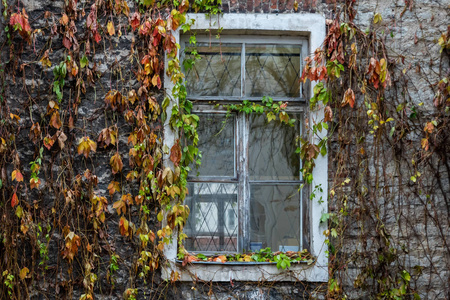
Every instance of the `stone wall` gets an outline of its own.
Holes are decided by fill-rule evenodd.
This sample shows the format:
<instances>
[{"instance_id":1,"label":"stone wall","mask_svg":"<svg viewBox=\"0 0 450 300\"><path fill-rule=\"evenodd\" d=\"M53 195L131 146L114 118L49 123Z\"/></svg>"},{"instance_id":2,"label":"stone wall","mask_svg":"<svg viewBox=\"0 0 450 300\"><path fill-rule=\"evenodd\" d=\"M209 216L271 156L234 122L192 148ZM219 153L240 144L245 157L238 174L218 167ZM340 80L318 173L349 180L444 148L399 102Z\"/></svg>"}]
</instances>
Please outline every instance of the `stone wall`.
<instances>
[{"instance_id":1,"label":"stone wall","mask_svg":"<svg viewBox=\"0 0 450 300\"><path fill-rule=\"evenodd\" d=\"M349 159L348 175L355 179L360 168L366 167L367 176L363 181L368 193L376 195L377 204L363 204L350 185L348 191L349 215L346 220L348 224L343 236L340 258L349 262L335 273L342 282L342 288L349 299L369 299L372 295L367 287L354 287L364 265L362 260L349 259L368 254L367 260L377 260L373 255L376 236L369 234L364 226L374 226L374 222L361 223L357 211L363 207L370 209L378 207L387 232L395 241L391 248L396 249L402 267L418 272L412 278L411 283L422 299L450 299L450 257L448 241L450 237L449 223L443 220L450 220L449 203L450 199L449 162L437 159L423 168L422 173L441 174L420 179L420 188L414 188L409 180L412 163L403 161L393 146L381 150L384 161L372 161L369 154L363 159ZM395 72L405 72L407 82L393 82L397 89L393 93L407 93L414 104L422 110L424 120L434 114L433 100L439 75L449 73L449 55L439 53L437 41L449 24L450 4L445 0L402 1L396 0L359 0L357 4L357 23L363 30L374 25L379 34L387 33L386 42L389 58L398 63ZM103 41L90 62L90 67L95 68L100 82L93 87L86 82L86 92L81 99L64 99L60 106L69 106L79 100L78 113L73 112L74 128L67 131L66 151L76 152L76 141L82 136L86 135L96 139L99 133L115 116L104 116L104 97L110 88L139 88L130 67L130 44L136 37L124 27L123 35ZM267 282L252 284L239 282L221 283L192 282L171 284L161 280L159 270L146 282L139 280L135 283L138 289L138 299L280 299L293 299L326 298L327 284L300 282L293 283ZM19 114L21 130L16 137L17 152L22 163L34 160L37 151L28 136L32 122L45 117L46 113L39 104L54 99L54 95L48 87L53 79L52 69L45 69L37 62L43 53L36 53L49 41L47 37L38 36L36 43L23 48L21 64L26 64L23 74L18 65L15 78L8 75L5 96L12 113ZM119 219L112 206L114 199L109 200L107 223L108 231L102 233L108 242L98 241L104 252L100 253L99 280L95 288L99 299L121 299L126 288L130 287L129 276L137 267L130 262L136 259L137 251L117 230ZM66 173L62 156L56 151L45 151L42 184L42 189L23 192L23 196L31 206L34 198L43 199L43 206L52 207L56 198L48 191L64 188L46 185L52 177L76 175L89 168L98 178L97 194L108 195L108 185L114 177L108 162L115 149L107 148L98 151L92 159L84 161L78 156L72 159L74 173ZM298 1L224 0L222 6L223 13L256 14L264 13L277 14L311 12L332 18L340 4L330 0L324 1L312 0ZM48 268L54 280L42 282L32 288L34 292L28 296L34 299L59 299L71 291L64 290L64 282L68 282L81 273L79 268L72 276L66 272L67 266L59 255L61 245L50 242ZM48 28L52 20L43 18L46 11L54 12L59 19L64 1L40 0L21 1L7 1L17 10L17 3L27 11L32 28ZM342 153L337 136L330 144L329 161L330 189L333 184ZM119 118L120 137L118 146L123 153L124 173L129 172L126 134L131 128ZM106 277L110 249L120 257L120 267L115 276L114 289ZM51 62L61 61L65 50L62 46L53 50L49 55ZM406 151L410 145L417 144L418 137L410 136L406 144L401 144L400 151ZM64 91L68 96L75 85L74 79L68 78ZM78 299L84 293L82 283L78 282L79 289L73 291L73 299ZM368 137L363 144L367 151L378 151ZM11 54L4 45L1 54L1 61L6 62ZM376 186L372 180L378 170L385 176ZM372 20L376 11L382 15L381 23L373 25ZM77 211L77 207L69 203L56 209ZM360 148L352 141L347 154L356 153ZM78 6L89 14L87 1L79 1ZM159 225L154 214L151 217L152 228L156 231ZM50 41L56 45L61 45L61 36L55 35ZM0 26L2 42L6 40L3 21ZM65 123L72 115L67 113L61 117ZM336 209L335 203L330 201L330 213ZM11 164L4 172L10 175L13 169ZM428 198L422 191L435 191ZM165 95L161 93L156 96L160 103ZM82 32L84 25L79 23L76 28ZM30 173L29 166L24 165L25 174ZM53 231L55 238L60 238L61 233ZM9 182L2 174L3 185ZM33 99L34 105L28 106L29 99ZM26 258L31 253L22 253ZM45 210L44 215L53 213ZM367 197L372 202L375 197Z\"/></svg>"}]
</instances>

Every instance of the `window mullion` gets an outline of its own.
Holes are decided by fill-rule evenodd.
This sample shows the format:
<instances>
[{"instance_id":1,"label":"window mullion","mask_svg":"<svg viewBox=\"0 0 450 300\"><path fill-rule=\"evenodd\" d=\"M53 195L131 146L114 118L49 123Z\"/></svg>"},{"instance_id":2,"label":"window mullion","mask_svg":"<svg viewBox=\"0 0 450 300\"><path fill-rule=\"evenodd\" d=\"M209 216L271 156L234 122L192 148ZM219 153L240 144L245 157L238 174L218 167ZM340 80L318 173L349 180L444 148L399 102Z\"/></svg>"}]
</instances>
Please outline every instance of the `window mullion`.
<instances>
[{"instance_id":1,"label":"window mullion","mask_svg":"<svg viewBox=\"0 0 450 300\"><path fill-rule=\"evenodd\" d=\"M239 234L238 251L242 252L249 249L249 206L250 196L248 176L248 124L245 113L239 114L237 120L238 138L238 153L239 161L238 159L239 197Z\"/></svg>"},{"instance_id":2,"label":"window mullion","mask_svg":"<svg viewBox=\"0 0 450 300\"><path fill-rule=\"evenodd\" d=\"M302 54L304 46L303 48L303 44L304 45L302 42L302 47L300 47L300 55L299 66L300 74L299 74L301 77L303 69L302 68L303 56ZM300 95L298 96L303 97L303 84L301 80L300 81Z\"/></svg>"},{"instance_id":3,"label":"window mullion","mask_svg":"<svg viewBox=\"0 0 450 300\"><path fill-rule=\"evenodd\" d=\"M244 97L245 95L245 48L246 44L244 43L242 43L241 54L241 97Z\"/></svg>"}]
</instances>

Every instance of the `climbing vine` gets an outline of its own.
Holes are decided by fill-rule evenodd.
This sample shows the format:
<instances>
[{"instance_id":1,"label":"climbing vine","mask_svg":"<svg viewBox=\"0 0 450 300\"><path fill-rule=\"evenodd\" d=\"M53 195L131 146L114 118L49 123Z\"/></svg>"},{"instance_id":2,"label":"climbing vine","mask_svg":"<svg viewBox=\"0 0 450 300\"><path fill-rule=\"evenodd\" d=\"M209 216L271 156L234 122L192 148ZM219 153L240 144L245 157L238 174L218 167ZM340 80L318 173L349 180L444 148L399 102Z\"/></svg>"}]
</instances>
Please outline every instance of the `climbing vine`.
<instances>
[{"instance_id":1,"label":"climbing vine","mask_svg":"<svg viewBox=\"0 0 450 300\"><path fill-rule=\"evenodd\" d=\"M175 284L180 275L173 272L170 282L162 282L157 275L166 266L162 252L174 233L178 232L180 254L185 263L196 261L237 261L276 262L278 267L284 269L299 261L314 261L308 253L273 253L267 249L240 256L193 256L184 251L182 230L190 210L183 202L187 192L187 177L191 164L199 159L197 126L200 119L192 112L192 104L187 98L174 31L189 32L193 21L186 18L187 11L221 14L221 1L114 0L64 1L60 11L51 6L27 13L25 2L2 0L0 83L0 214L1 218L0 249L1 299L18 299L50 295L62 298L94 299L96 294L113 295L119 291L126 300L168 292L168 284ZM360 270L351 280L354 288L380 299L420 298L421 288L417 282L425 271L431 274L436 267L431 253L424 250L429 267L407 262L408 253L415 247L430 248L427 234L421 236L422 245L414 245L406 238L422 234L413 224L418 220L429 219L435 231L433 236L448 253L449 181L449 70L439 66L438 81L426 81L434 97L417 100L412 94L417 88L411 85L409 57L395 53L386 40L395 32L384 32L382 13L375 13L367 29L362 30L355 20L358 13L355 1L346 0L333 8L333 17L327 20L327 36L322 46L306 59L301 80L318 82L311 93L310 110L323 111L324 119L307 122L308 138L298 139L297 151L303 161L303 175L307 183L312 184L316 158L328 154L333 173L329 186L329 210L322 215L321 222L328 222L326 249L329 260L328 298L347 298L346 284L351 268ZM269 121L276 120L292 125L294 121L286 112L287 103L275 103L265 96L261 101L222 105L229 112L264 113ZM435 38L442 65L448 64L450 28ZM164 138L165 125L178 134L172 146L168 147ZM173 85L172 91L165 89L164 72ZM312 187L311 201L325 201L314 196L319 187ZM406 1L404 13L413 11L412 1ZM445 279L435 275L432 279L446 285ZM389 210L398 214L398 220L390 219ZM413 70L421 75L421 63ZM356 237L358 246L349 247Z\"/></svg>"}]
</instances>

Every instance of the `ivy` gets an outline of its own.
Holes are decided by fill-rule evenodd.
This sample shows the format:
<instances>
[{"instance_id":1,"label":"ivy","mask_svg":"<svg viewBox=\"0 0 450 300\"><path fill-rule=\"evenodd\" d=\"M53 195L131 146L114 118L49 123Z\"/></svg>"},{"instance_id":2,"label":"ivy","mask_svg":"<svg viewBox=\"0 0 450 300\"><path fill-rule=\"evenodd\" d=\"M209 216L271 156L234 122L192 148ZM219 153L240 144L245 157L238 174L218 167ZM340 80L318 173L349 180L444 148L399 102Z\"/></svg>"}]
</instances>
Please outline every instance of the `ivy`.
<instances>
[{"instance_id":1,"label":"ivy","mask_svg":"<svg viewBox=\"0 0 450 300\"><path fill-rule=\"evenodd\" d=\"M94 1L82 6L76 1L65 1L61 11L29 16L20 1L13 8L7 0L2 0L5 42L1 47L4 60L0 64L0 180L2 227L0 234L2 245L2 286L0 298L25 299L35 287L41 294L40 282L55 284L56 297L71 298L73 289L85 289L80 299L92 299L102 285L101 292L112 294L119 272L128 268L130 276L127 288L123 292L126 299L138 299L138 285L151 279L165 266L163 251L175 232L179 232L179 257L184 264L195 261L234 262L270 262L285 270L299 261L313 263L314 258L306 252L278 253L266 248L256 252L231 255L190 255L183 250L183 230L190 210L183 202L187 194L187 177L192 163L200 164L201 159L197 130L200 120L192 111L193 103L188 101L173 31L178 29L187 34L195 21L186 19L187 10L205 11L210 15L220 14L221 1L199 0L188 1L150 0L123 1ZM329 298L345 298L345 270L350 266L362 270L354 280L355 289L368 289L374 297L388 299L419 298L416 283L424 267L404 265L404 257L410 249L391 232L384 216L386 209L399 209L394 199L416 199L415 208L436 226L437 240L446 245L445 209L436 209L438 192L445 194L443 179L449 174L436 171L448 161L449 78L445 72L441 72L437 81L426 78L434 97L417 101L408 95L409 58L400 55L392 57L385 39L394 31L384 33L382 27L387 18L377 11L368 29L363 30L354 23L357 12L354 1L344 1L328 24L328 34L322 46L306 59L301 80L315 82L309 109L313 111L323 110L323 120L308 120L307 133L295 146L302 160L303 177L306 183L312 184L316 158L328 155L335 174L330 180L330 211L322 212L321 223L327 223L325 247L330 261L328 291ZM265 97L258 102L244 101L233 104L217 104L228 113L264 114L268 122L277 121L292 126L297 122L288 116L287 104ZM348 230L355 224L360 227L356 240L367 252L347 252ZM444 62L449 48L449 30L436 36L436 46ZM133 259L130 268L111 240L111 233L120 233L120 242ZM183 68L190 69L201 57L195 49L196 37L192 33L190 40L192 59L184 59ZM130 56L107 59L105 55L119 43L128 47ZM163 128L167 122L177 135L173 147L164 146ZM309 196L312 201L324 202L322 186L315 186ZM164 69L174 87L162 99ZM405 171L389 177L387 170L393 161ZM7 96L18 77L23 76L24 87ZM109 285L103 291L102 268L106 269ZM60 255L56 269L50 263L55 255ZM412 10L412 1L408 1L402 14ZM97 108L86 112L86 102ZM105 174L112 176L109 183L103 182ZM400 187L396 192L384 182ZM435 181L431 187L426 185L428 178ZM172 274L172 284L181 274ZM98 132L94 132L100 123L105 126ZM167 66L163 64L165 53L168 58ZM410 222L406 231L415 229ZM44 97L51 90L55 96ZM421 61L415 71L420 74ZM426 259L434 261L428 252ZM218 28L218 39L223 28ZM172 168L163 162L170 161Z\"/></svg>"}]
</instances>

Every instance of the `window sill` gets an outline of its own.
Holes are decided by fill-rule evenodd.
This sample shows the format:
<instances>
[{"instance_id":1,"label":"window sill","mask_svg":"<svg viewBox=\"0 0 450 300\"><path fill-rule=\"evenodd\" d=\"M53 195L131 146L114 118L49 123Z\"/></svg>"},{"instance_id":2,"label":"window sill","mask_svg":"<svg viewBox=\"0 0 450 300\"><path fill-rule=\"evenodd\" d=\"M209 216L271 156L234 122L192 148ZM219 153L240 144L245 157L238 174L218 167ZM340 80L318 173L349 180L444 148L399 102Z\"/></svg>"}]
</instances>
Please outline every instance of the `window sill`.
<instances>
[{"instance_id":1,"label":"window sill","mask_svg":"<svg viewBox=\"0 0 450 300\"><path fill-rule=\"evenodd\" d=\"M327 282L328 278L328 273L327 266L320 266L316 263L308 265L306 262L292 263L290 268L284 269L278 269L275 262L227 262L223 263L219 262L193 262L183 267L181 261L178 260L174 261L169 261L168 266L162 270L162 278L170 281L172 272L177 272L180 276L178 280L183 281L193 281L197 280L219 282L242 281L258 282L271 281L298 281L321 282Z\"/></svg>"},{"instance_id":2,"label":"window sill","mask_svg":"<svg viewBox=\"0 0 450 300\"><path fill-rule=\"evenodd\" d=\"M214 265L238 265L242 266L261 265L275 265L278 263L274 262L258 262L254 261L250 262L240 261L218 262L212 261L193 261L189 264L193 264ZM307 261L300 261L296 262L291 262L291 266L301 264L308 265ZM176 259L178 260L174 261L178 264L182 264L184 262L181 260Z\"/></svg>"}]
</instances>

